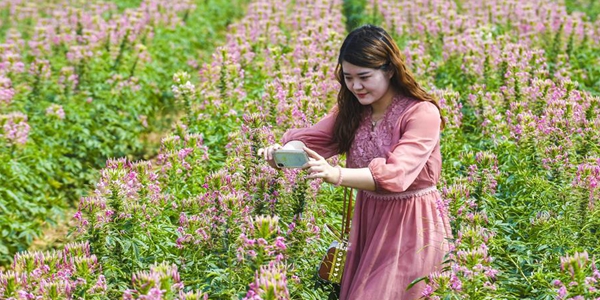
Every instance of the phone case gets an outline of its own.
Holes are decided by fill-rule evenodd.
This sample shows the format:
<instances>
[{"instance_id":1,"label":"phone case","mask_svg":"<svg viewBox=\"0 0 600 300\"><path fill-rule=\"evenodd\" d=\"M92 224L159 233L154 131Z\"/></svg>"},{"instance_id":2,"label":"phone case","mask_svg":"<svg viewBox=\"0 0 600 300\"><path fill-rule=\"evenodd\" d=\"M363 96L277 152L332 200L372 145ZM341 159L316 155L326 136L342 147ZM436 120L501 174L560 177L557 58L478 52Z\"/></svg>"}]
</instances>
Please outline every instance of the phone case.
<instances>
[{"instance_id":1,"label":"phone case","mask_svg":"<svg viewBox=\"0 0 600 300\"><path fill-rule=\"evenodd\" d=\"M276 165L280 168L300 168L309 161L308 155L302 150L287 150L281 149L273 152L273 157Z\"/></svg>"}]
</instances>

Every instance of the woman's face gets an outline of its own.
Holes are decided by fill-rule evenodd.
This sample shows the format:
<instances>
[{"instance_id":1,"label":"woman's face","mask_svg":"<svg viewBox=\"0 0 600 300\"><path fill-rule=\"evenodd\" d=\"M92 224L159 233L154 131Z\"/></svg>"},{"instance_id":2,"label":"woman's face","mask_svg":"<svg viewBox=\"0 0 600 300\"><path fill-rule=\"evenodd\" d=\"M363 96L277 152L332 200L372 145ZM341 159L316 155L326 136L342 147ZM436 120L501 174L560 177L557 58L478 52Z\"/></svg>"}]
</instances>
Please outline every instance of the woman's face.
<instances>
[{"instance_id":1,"label":"woman's face","mask_svg":"<svg viewBox=\"0 0 600 300\"><path fill-rule=\"evenodd\" d=\"M344 61L342 63L342 69L346 86L357 98L362 105L370 105L376 103L383 98L388 98L385 96L390 96L390 80L392 76L392 72L386 72L380 69L376 69L357 66Z\"/></svg>"}]
</instances>

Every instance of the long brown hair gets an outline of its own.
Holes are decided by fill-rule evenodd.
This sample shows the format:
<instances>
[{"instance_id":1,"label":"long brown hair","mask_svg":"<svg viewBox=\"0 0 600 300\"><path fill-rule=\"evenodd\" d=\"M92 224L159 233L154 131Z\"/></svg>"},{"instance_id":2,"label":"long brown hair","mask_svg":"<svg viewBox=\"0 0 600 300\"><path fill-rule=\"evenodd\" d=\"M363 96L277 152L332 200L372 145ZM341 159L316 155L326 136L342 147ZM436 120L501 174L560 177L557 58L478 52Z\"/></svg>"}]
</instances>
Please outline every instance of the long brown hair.
<instances>
[{"instance_id":1,"label":"long brown hair","mask_svg":"<svg viewBox=\"0 0 600 300\"><path fill-rule=\"evenodd\" d=\"M352 31L346 38L341 47L336 68L336 79L340 82L341 86L337 99L338 113L334 126L333 141L338 144L339 153L347 153L353 141L355 132L359 125L363 113L367 107L362 105L355 96L348 88L345 83L343 71L341 66L344 61L354 65L367 68L380 69L384 71L392 71L393 75L390 80L391 87L406 96L417 100L431 102L441 111L439 104L434 97L421 88L405 65L402 55L396 43L384 29L373 25L364 25ZM442 129L445 123L442 116Z\"/></svg>"}]
</instances>

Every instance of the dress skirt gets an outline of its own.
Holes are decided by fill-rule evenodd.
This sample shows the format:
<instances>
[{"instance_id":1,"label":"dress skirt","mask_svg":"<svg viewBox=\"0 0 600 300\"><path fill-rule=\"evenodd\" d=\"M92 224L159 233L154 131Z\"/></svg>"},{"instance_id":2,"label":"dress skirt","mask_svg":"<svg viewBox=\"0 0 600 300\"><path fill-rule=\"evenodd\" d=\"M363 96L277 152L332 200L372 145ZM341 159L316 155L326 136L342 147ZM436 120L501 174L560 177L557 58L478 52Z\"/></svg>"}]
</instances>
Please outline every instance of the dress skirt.
<instances>
[{"instance_id":1,"label":"dress skirt","mask_svg":"<svg viewBox=\"0 0 600 300\"><path fill-rule=\"evenodd\" d=\"M340 300L389 300L393 299L404 300L419 299L426 283L421 282L407 290L408 285L416 279L425 276L434 271L439 271L448 251L448 238L452 235L446 213L440 213L439 205L441 197L435 186L416 190L392 194L381 194L365 191L358 191L353 218L346 264L342 280Z\"/></svg>"}]
</instances>

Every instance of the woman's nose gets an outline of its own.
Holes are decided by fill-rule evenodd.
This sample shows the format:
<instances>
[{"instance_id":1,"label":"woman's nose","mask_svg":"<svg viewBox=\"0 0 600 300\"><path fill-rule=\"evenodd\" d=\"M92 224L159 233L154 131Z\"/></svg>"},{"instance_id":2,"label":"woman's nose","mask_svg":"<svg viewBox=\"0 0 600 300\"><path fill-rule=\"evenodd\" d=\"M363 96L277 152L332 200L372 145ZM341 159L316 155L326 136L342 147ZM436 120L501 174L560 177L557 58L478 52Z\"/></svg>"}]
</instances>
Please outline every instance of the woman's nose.
<instances>
[{"instance_id":1,"label":"woman's nose","mask_svg":"<svg viewBox=\"0 0 600 300\"><path fill-rule=\"evenodd\" d=\"M356 90L360 90L364 87L362 85L359 81L355 81L354 83L353 81L353 89Z\"/></svg>"}]
</instances>

